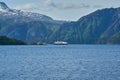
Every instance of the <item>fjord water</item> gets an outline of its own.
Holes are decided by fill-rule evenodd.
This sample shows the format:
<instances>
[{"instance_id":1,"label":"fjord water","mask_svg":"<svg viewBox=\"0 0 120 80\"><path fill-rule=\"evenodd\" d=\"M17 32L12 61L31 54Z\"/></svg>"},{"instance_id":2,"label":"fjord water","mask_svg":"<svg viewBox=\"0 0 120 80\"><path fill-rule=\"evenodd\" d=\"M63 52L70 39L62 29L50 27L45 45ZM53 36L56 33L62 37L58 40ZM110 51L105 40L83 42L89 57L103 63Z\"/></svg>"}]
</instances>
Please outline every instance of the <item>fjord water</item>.
<instances>
[{"instance_id":1,"label":"fjord water","mask_svg":"<svg viewBox=\"0 0 120 80\"><path fill-rule=\"evenodd\" d=\"M48 45L46 46L0 46L0 80L120 80L120 46L118 45L59 45L61 46L55 45Z\"/></svg>"}]
</instances>

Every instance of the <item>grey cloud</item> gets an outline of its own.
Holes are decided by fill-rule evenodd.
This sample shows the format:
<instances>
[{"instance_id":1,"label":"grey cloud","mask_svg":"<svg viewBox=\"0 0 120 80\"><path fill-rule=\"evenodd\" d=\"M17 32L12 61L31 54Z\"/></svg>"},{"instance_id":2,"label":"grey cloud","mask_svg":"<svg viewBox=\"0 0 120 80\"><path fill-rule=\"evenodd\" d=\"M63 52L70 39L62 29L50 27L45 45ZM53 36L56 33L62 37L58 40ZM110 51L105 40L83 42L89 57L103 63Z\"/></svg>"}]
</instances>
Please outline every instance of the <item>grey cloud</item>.
<instances>
[{"instance_id":1,"label":"grey cloud","mask_svg":"<svg viewBox=\"0 0 120 80\"><path fill-rule=\"evenodd\" d=\"M46 8L50 9L49 8L63 9L75 9L86 8L90 7L90 6L84 3L78 3L80 4L76 3L77 4L73 3L67 3L69 4L61 3L55 3L51 0L45 0L44 5L45 3Z\"/></svg>"},{"instance_id":2,"label":"grey cloud","mask_svg":"<svg viewBox=\"0 0 120 80\"><path fill-rule=\"evenodd\" d=\"M40 6L39 3L29 3L23 4L16 6L16 9L25 10L29 10L27 11L32 10L41 10L41 9L45 10L46 8L46 10L57 9L65 10L72 9L77 9L90 8L100 8L104 6L100 5L91 5L91 6L84 3L56 3L51 0L44 0L43 6L42 4L40 8Z\"/></svg>"},{"instance_id":3,"label":"grey cloud","mask_svg":"<svg viewBox=\"0 0 120 80\"><path fill-rule=\"evenodd\" d=\"M45 7L48 8L52 8L57 7L55 3L50 0L45 0L44 3Z\"/></svg>"},{"instance_id":4,"label":"grey cloud","mask_svg":"<svg viewBox=\"0 0 120 80\"><path fill-rule=\"evenodd\" d=\"M25 4L19 5L15 7L16 9L25 10L33 10L39 8L37 7L39 6L34 3L27 3Z\"/></svg>"},{"instance_id":5,"label":"grey cloud","mask_svg":"<svg viewBox=\"0 0 120 80\"><path fill-rule=\"evenodd\" d=\"M96 8L102 8L104 6L102 5L94 5L91 7Z\"/></svg>"}]
</instances>

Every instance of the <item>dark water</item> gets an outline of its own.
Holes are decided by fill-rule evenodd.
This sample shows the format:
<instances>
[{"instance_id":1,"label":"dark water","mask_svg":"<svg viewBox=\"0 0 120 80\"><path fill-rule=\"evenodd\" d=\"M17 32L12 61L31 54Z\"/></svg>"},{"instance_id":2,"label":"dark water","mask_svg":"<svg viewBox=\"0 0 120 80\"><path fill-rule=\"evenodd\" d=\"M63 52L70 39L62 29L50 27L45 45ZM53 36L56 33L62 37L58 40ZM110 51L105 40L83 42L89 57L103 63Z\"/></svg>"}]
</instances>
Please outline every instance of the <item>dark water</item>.
<instances>
[{"instance_id":1,"label":"dark water","mask_svg":"<svg viewBox=\"0 0 120 80\"><path fill-rule=\"evenodd\" d=\"M52 45L48 45L46 46L0 46L0 80L120 80L120 46L118 45L68 45L62 46Z\"/></svg>"}]
</instances>

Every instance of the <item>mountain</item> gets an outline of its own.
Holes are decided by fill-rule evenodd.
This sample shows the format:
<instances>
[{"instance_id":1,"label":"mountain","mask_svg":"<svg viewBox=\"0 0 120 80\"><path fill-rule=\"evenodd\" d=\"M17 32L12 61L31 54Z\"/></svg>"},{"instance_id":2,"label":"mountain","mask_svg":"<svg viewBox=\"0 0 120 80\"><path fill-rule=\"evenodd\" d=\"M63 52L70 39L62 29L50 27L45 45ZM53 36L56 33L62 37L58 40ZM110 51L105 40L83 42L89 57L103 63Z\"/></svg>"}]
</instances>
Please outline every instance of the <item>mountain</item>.
<instances>
[{"instance_id":1,"label":"mountain","mask_svg":"<svg viewBox=\"0 0 120 80\"><path fill-rule=\"evenodd\" d=\"M0 2L0 13L3 17L10 18L18 18L22 17L22 19L29 21L34 20L47 21L52 21L50 22L55 21L53 19L47 16L41 14L28 12L24 12L20 10L12 9L9 8L4 2Z\"/></svg>"},{"instance_id":2,"label":"mountain","mask_svg":"<svg viewBox=\"0 0 120 80\"><path fill-rule=\"evenodd\" d=\"M10 10L7 5L3 2L0 2L0 11L5 12L10 11Z\"/></svg>"},{"instance_id":3,"label":"mountain","mask_svg":"<svg viewBox=\"0 0 120 80\"><path fill-rule=\"evenodd\" d=\"M40 14L36 13L28 12L24 12L20 10L10 9L4 2L0 2L0 35L2 36L6 36L17 39L22 40L28 42L34 42L41 41L42 38L42 41L46 40L49 35L60 27L65 21L63 21L53 20L52 18L45 15Z\"/></svg>"},{"instance_id":4,"label":"mountain","mask_svg":"<svg viewBox=\"0 0 120 80\"><path fill-rule=\"evenodd\" d=\"M24 12L20 10L10 9L4 2L0 2L0 34L1 36L5 36L13 38L24 41L28 43L44 42L48 43L52 43L59 40L62 41L67 41L68 43L75 44L120 44L120 8L109 8L98 10L81 18L77 21L65 22L67 21L60 21L52 19L52 18L41 14L28 12Z\"/></svg>"},{"instance_id":5,"label":"mountain","mask_svg":"<svg viewBox=\"0 0 120 80\"><path fill-rule=\"evenodd\" d=\"M4 36L0 36L0 45L25 45L25 43L19 40L9 38Z\"/></svg>"},{"instance_id":6,"label":"mountain","mask_svg":"<svg viewBox=\"0 0 120 80\"><path fill-rule=\"evenodd\" d=\"M70 43L83 44L115 44L120 43L120 8L105 8L107 9L98 10L88 15L81 18L77 21L75 22L71 22L63 24L60 28L60 29L55 32L56 33L52 35L51 39L55 38L54 39L53 41L57 40L61 40L66 41Z\"/></svg>"}]
</instances>

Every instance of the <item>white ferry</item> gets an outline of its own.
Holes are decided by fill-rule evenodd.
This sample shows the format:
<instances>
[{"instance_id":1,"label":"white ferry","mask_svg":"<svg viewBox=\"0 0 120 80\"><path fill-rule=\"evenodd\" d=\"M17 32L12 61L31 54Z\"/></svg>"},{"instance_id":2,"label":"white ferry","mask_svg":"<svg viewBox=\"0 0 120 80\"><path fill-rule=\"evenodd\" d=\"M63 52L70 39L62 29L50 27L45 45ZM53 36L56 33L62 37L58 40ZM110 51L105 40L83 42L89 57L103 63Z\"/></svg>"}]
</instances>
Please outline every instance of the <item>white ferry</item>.
<instances>
[{"instance_id":1,"label":"white ferry","mask_svg":"<svg viewBox=\"0 0 120 80\"><path fill-rule=\"evenodd\" d=\"M53 43L56 45L67 45L69 43L62 41L57 41Z\"/></svg>"}]
</instances>

